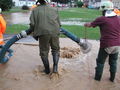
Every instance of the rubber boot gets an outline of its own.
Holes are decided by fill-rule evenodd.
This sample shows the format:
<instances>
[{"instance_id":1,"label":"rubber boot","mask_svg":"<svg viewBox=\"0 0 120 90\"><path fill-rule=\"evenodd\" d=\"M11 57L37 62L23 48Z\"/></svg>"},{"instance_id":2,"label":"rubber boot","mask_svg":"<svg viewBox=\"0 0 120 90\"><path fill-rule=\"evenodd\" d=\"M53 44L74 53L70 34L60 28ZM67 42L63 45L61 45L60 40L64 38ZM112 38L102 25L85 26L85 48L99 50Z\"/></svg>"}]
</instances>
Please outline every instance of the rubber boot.
<instances>
[{"instance_id":1,"label":"rubber boot","mask_svg":"<svg viewBox=\"0 0 120 90\"><path fill-rule=\"evenodd\" d=\"M94 79L98 81L100 81L102 76L102 75L95 73L95 78Z\"/></svg>"},{"instance_id":2,"label":"rubber boot","mask_svg":"<svg viewBox=\"0 0 120 90\"><path fill-rule=\"evenodd\" d=\"M57 73L58 71L58 65L59 57L59 53L55 53L51 54L53 55L53 73Z\"/></svg>"},{"instance_id":3,"label":"rubber boot","mask_svg":"<svg viewBox=\"0 0 120 90\"><path fill-rule=\"evenodd\" d=\"M108 79L112 82L114 82L115 76L116 73L114 72L110 72L110 79Z\"/></svg>"},{"instance_id":4,"label":"rubber boot","mask_svg":"<svg viewBox=\"0 0 120 90\"><path fill-rule=\"evenodd\" d=\"M95 74L95 78L94 79L98 81L100 81L102 76L104 64L97 63L96 71Z\"/></svg>"},{"instance_id":5,"label":"rubber boot","mask_svg":"<svg viewBox=\"0 0 120 90\"><path fill-rule=\"evenodd\" d=\"M50 70L48 58L42 58L42 62L43 62L45 68L44 72L47 74L51 73L50 72Z\"/></svg>"}]
</instances>

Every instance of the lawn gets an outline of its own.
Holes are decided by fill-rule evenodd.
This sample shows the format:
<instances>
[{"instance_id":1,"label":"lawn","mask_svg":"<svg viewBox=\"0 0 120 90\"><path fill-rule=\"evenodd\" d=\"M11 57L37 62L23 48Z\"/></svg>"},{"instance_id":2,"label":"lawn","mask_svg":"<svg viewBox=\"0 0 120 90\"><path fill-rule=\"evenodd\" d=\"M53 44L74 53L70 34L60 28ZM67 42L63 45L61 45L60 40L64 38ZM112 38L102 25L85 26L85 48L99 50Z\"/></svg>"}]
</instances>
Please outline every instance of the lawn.
<instances>
[{"instance_id":1,"label":"lawn","mask_svg":"<svg viewBox=\"0 0 120 90\"><path fill-rule=\"evenodd\" d=\"M21 7L14 7L8 11L4 11L3 13L8 13L21 12L28 12L28 10L22 10Z\"/></svg>"},{"instance_id":2,"label":"lawn","mask_svg":"<svg viewBox=\"0 0 120 90\"><path fill-rule=\"evenodd\" d=\"M69 26L65 25L61 27L64 28L69 31L76 35L76 36L81 38L85 38L85 37L89 39L94 39L99 40L100 36L99 32L99 28L86 28L82 26L77 26L73 25ZM62 37L65 37L63 34Z\"/></svg>"},{"instance_id":3,"label":"lawn","mask_svg":"<svg viewBox=\"0 0 120 90\"><path fill-rule=\"evenodd\" d=\"M6 34L15 34L19 33L23 30L29 29L27 28L30 26L26 25L18 24L15 24L7 26Z\"/></svg>"},{"instance_id":4,"label":"lawn","mask_svg":"<svg viewBox=\"0 0 120 90\"><path fill-rule=\"evenodd\" d=\"M89 21L93 20L97 17L101 15L101 12L98 10L94 9L80 8L69 8L71 9L59 10L60 19L74 18L82 18L84 22L85 21Z\"/></svg>"},{"instance_id":5,"label":"lawn","mask_svg":"<svg viewBox=\"0 0 120 90\"><path fill-rule=\"evenodd\" d=\"M101 15L101 14L99 10L90 9L82 8L68 8L70 9L59 10L59 15L61 20L73 18L80 18L80 20L84 22L88 22L93 20L97 17ZM64 28L76 35L76 36L84 38L85 36L85 28L84 26L72 25L62 25L62 28ZM6 33L9 34L15 34L20 33L21 30L25 30L28 29L29 25L13 24L15 25L11 25L7 26L7 28ZM100 35L99 32L99 28L87 28L87 38L92 39L99 39ZM15 9L17 8L14 8L8 12L4 12L6 13L10 13L17 12L17 9L19 13L20 9L19 8ZM62 35L61 37L66 37Z\"/></svg>"}]
</instances>

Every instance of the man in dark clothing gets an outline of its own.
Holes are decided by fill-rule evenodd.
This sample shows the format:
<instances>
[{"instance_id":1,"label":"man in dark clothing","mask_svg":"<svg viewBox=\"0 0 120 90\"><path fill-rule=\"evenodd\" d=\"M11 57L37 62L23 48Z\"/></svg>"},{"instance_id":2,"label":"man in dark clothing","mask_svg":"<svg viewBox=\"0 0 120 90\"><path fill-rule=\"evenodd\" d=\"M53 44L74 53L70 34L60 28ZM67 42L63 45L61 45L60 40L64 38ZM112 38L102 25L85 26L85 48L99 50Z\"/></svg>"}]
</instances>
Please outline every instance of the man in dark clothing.
<instances>
[{"instance_id":1,"label":"man in dark clothing","mask_svg":"<svg viewBox=\"0 0 120 90\"><path fill-rule=\"evenodd\" d=\"M100 40L100 47L97 59L96 58L96 62L97 66L96 65L95 80L96 80L100 81L102 76L102 75L105 61L108 55L109 57L110 73L110 81L112 81L113 82L115 77L117 66L117 62L119 49L120 43L120 18L117 17L115 13L111 10L103 10L103 16L99 17L94 21L89 23L87 23L83 26L90 27L94 27L99 26L100 30L101 37Z\"/></svg>"},{"instance_id":2,"label":"man in dark clothing","mask_svg":"<svg viewBox=\"0 0 120 90\"><path fill-rule=\"evenodd\" d=\"M49 49L51 48L49 48L51 45L53 60L54 64L53 65L53 73L57 73L58 72L58 68L59 54L60 47L59 46L59 33L60 23L59 19L58 12L55 8L53 8L46 4L47 3L43 0L38 0L36 4L37 4L38 7L37 7L34 9L33 10L30 17L30 27L33 31L33 35L34 37L38 37L39 41L40 55L45 68L45 70L44 70L46 74L49 74L50 72L48 57ZM39 2L39 5L38 4Z\"/></svg>"}]
</instances>

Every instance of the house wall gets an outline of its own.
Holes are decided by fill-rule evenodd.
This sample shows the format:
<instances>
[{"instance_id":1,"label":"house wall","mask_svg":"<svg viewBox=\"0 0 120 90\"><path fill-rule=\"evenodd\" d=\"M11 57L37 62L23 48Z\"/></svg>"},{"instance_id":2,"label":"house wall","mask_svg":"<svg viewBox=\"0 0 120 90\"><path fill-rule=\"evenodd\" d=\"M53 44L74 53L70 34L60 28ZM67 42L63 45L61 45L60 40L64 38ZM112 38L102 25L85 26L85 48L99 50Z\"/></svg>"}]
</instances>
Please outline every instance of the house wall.
<instances>
[{"instance_id":1,"label":"house wall","mask_svg":"<svg viewBox=\"0 0 120 90\"><path fill-rule=\"evenodd\" d=\"M31 6L35 4L36 0L13 0L13 1L15 4L15 6L23 6L24 5Z\"/></svg>"},{"instance_id":2,"label":"house wall","mask_svg":"<svg viewBox=\"0 0 120 90\"><path fill-rule=\"evenodd\" d=\"M19 1L19 6L28 5L26 6L31 6L35 4L37 2L35 1Z\"/></svg>"},{"instance_id":3,"label":"house wall","mask_svg":"<svg viewBox=\"0 0 120 90\"><path fill-rule=\"evenodd\" d=\"M120 0L111 0L113 3L114 7L116 7L120 8ZM107 2L109 0L106 0ZM103 0L100 1L105 1Z\"/></svg>"},{"instance_id":4,"label":"house wall","mask_svg":"<svg viewBox=\"0 0 120 90\"><path fill-rule=\"evenodd\" d=\"M31 6L35 4L37 0L13 0L14 3L15 1L15 6L23 6L24 5ZM49 2L50 2L50 0L46 0Z\"/></svg>"},{"instance_id":5,"label":"house wall","mask_svg":"<svg viewBox=\"0 0 120 90\"><path fill-rule=\"evenodd\" d=\"M109 1L107 0L83 0L84 3L88 3L90 5L96 6L100 6L100 3L103 1ZM120 0L110 0L113 2L114 6L114 7L118 7L120 10Z\"/></svg>"},{"instance_id":6,"label":"house wall","mask_svg":"<svg viewBox=\"0 0 120 90\"><path fill-rule=\"evenodd\" d=\"M15 4L15 6L19 6L19 0L13 0L13 1Z\"/></svg>"},{"instance_id":7,"label":"house wall","mask_svg":"<svg viewBox=\"0 0 120 90\"><path fill-rule=\"evenodd\" d=\"M112 1L114 5L114 7L118 7L120 10L120 0L112 0Z\"/></svg>"}]
</instances>

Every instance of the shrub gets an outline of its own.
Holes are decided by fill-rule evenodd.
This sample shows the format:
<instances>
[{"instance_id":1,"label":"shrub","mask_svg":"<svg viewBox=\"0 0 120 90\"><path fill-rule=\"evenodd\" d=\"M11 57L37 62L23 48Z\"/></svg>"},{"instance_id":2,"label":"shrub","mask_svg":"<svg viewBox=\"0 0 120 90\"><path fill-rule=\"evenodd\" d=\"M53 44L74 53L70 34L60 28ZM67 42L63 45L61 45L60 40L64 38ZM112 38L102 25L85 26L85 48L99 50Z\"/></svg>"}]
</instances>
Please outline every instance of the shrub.
<instances>
[{"instance_id":1,"label":"shrub","mask_svg":"<svg viewBox=\"0 0 120 90\"><path fill-rule=\"evenodd\" d=\"M82 7L83 6L83 2L79 1L78 0L77 5L78 7Z\"/></svg>"},{"instance_id":2,"label":"shrub","mask_svg":"<svg viewBox=\"0 0 120 90\"><path fill-rule=\"evenodd\" d=\"M12 0L0 0L0 7L3 11L7 11L12 8L13 4Z\"/></svg>"},{"instance_id":3,"label":"shrub","mask_svg":"<svg viewBox=\"0 0 120 90\"><path fill-rule=\"evenodd\" d=\"M29 7L27 5L23 5L22 8L22 10L29 10Z\"/></svg>"}]
</instances>

